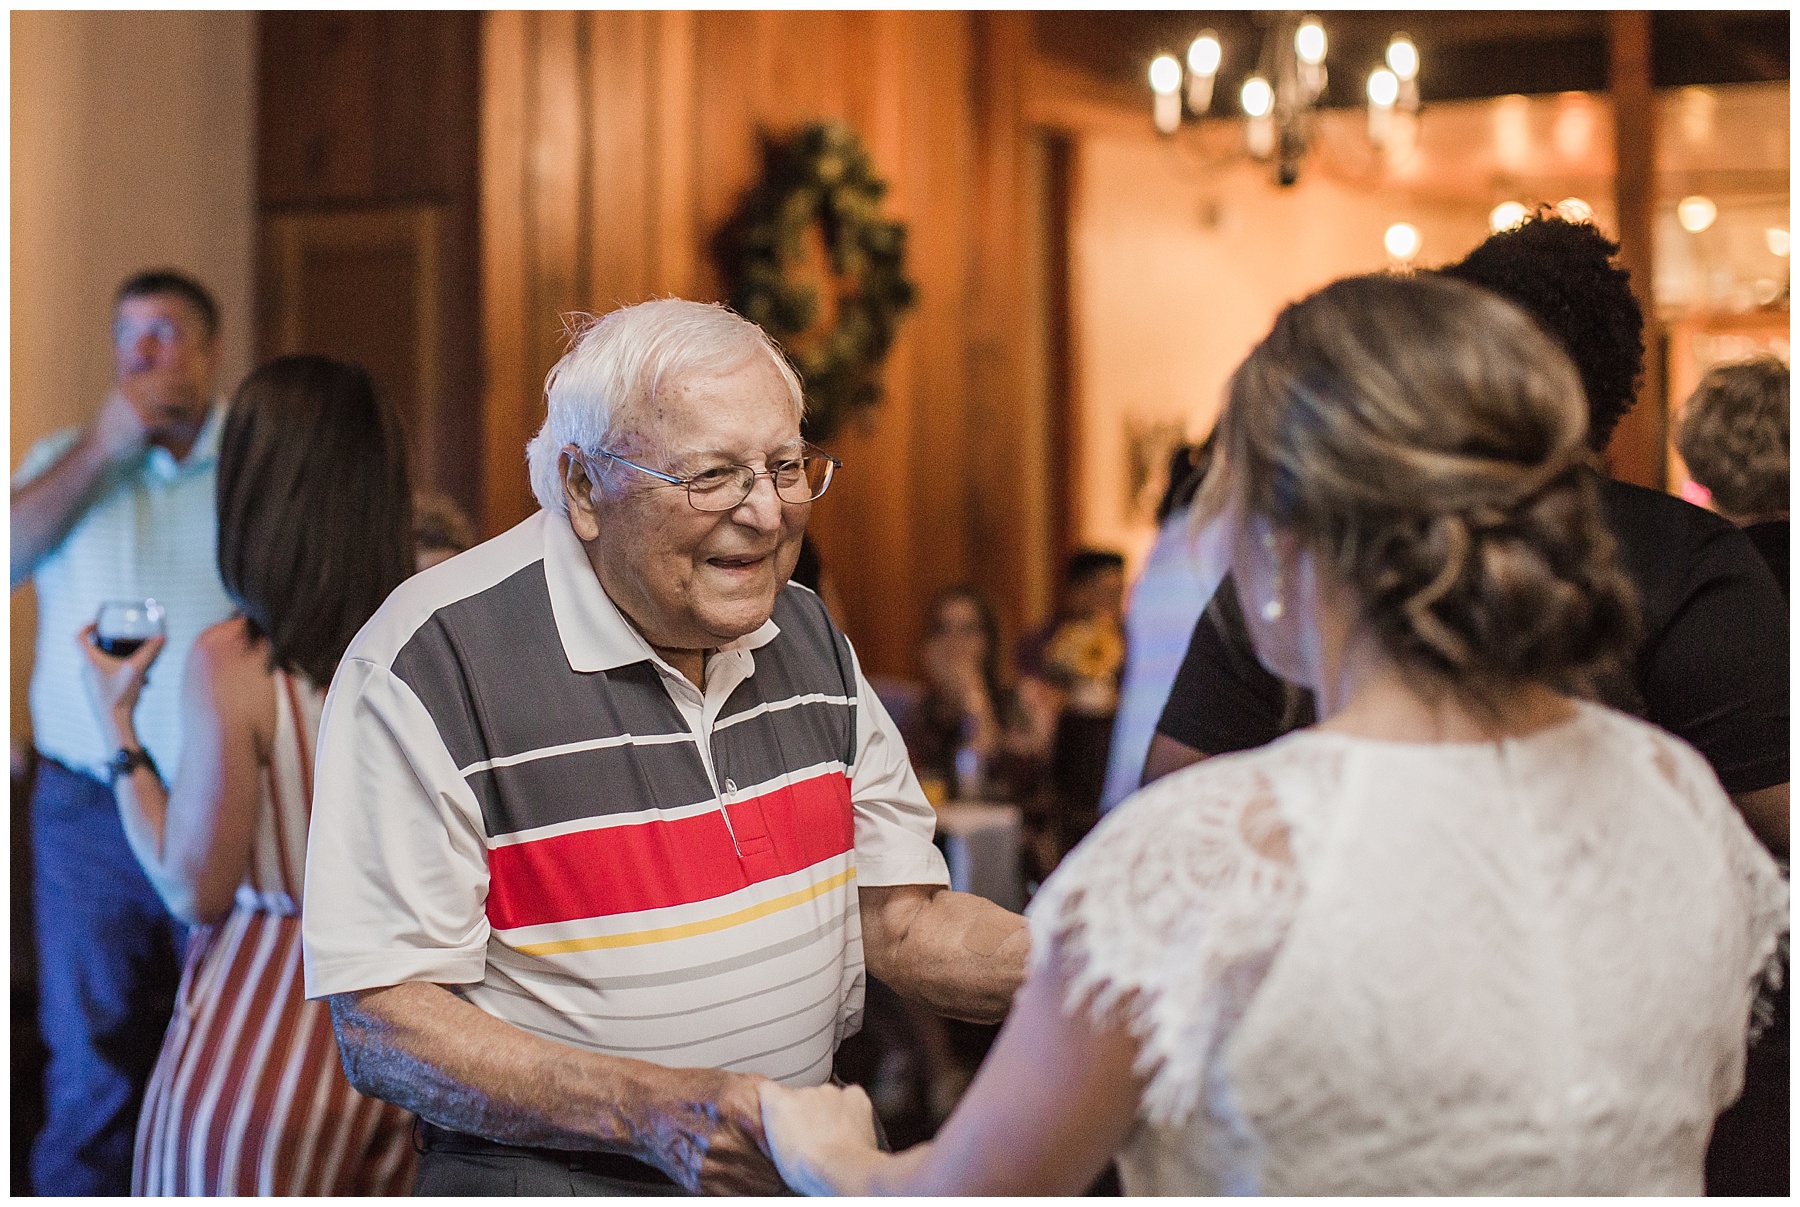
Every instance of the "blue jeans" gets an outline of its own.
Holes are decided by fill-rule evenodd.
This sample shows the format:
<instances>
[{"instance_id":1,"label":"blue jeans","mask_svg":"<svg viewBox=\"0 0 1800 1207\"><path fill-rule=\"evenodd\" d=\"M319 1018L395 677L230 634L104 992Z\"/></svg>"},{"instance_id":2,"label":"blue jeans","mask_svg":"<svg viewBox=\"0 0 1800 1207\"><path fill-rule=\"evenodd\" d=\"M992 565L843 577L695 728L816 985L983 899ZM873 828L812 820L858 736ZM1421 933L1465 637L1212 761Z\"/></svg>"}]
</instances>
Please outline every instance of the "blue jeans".
<instances>
[{"instance_id":1,"label":"blue jeans","mask_svg":"<svg viewBox=\"0 0 1800 1207\"><path fill-rule=\"evenodd\" d=\"M166 910L128 847L110 786L48 759L40 759L32 794L35 923L39 972L39 1024L49 1055L45 1091L46 1124L31 1147L31 1182L38 1195L128 1195L135 1129L146 1086L173 1010L186 931Z\"/></svg>"}]
</instances>

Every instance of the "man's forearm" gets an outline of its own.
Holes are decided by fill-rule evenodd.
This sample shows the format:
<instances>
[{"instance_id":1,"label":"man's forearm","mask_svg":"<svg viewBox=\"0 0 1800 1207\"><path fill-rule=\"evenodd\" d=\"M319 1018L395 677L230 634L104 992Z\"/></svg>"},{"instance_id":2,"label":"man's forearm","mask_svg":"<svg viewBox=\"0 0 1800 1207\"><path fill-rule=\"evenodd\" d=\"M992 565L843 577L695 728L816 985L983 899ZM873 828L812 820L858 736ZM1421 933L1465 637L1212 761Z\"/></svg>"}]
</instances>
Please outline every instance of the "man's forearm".
<instances>
[{"instance_id":1,"label":"man's forearm","mask_svg":"<svg viewBox=\"0 0 1800 1207\"><path fill-rule=\"evenodd\" d=\"M14 588L31 575L39 561L69 533L111 464L108 455L88 433L41 475L11 494L10 531L11 544L10 567L11 584Z\"/></svg>"},{"instance_id":2,"label":"man's forearm","mask_svg":"<svg viewBox=\"0 0 1800 1207\"><path fill-rule=\"evenodd\" d=\"M403 1106L440 1127L522 1146L626 1153L659 1167L692 1190L704 1179L739 1178L720 1187L744 1194L774 1188L774 1170L760 1150L760 1119L755 1078L706 1069L678 1069L586 1051L534 1035L490 1015L436 984L413 983L331 997L331 1012L347 1075L359 1092ZM747 1111L754 1135L739 1135Z\"/></svg>"},{"instance_id":3,"label":"man's forearm","mask_svg":"<svg viewBox=\"0 0 1800 1207\"><path fill-rule=\"evenodd\" d=\"M865 958L870 973L900 993L948 1016L975 1022L996 1022L1004 1018L1023 979L1030 945L1025 919L977 895L923 886L861 889Z\"/></svg>"}]
</instances>

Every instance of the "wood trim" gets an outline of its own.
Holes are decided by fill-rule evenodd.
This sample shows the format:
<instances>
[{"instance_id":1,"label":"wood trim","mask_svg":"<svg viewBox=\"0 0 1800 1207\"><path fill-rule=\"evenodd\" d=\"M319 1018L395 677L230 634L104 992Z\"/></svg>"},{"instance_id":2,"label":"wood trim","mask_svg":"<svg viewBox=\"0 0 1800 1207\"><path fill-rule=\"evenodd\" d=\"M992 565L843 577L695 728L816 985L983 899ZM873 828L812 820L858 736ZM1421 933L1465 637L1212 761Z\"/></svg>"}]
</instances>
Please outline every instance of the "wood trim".
<instances>
[{"instance_id":1,"label":"wood trim","mask_svg":"<svg viewBox=\"0 0 1800 1207\"><path fill-rule=\"evenodd\" d=\"M418 342L413 352L420 413L414 437L434 445L436 426L433 421L441 392L440 367L442 360L441 321L439 301L442 292L441 239L444 206L429 205L341 211L313 211L265 214L263 221L266 261L276 267L270 283L270 328L276 335L272 355L286 355L310 350L300 307L302 281L308 254L317 250L374 252L401 247L413 254L417 266L412 301L419 325ZM435 464L434 447L420 449L426 464Z\"/></svg>"},{"instance_id":2,"label":"wood trim","mask_svg":"<svg viewBox=\"0 0 1800 1207\"><path fill-rule=\"evenodd\" d=\"M1667 482L1668 400L1663 364L1663 342L1655 307L1653 281L1654 208L1656 203L1654 104L1650 36L1650 13L1643 11L1615 11L1607 14L1615 157L1615 207L1620 247L1619 262L1630 271L1632 289L1644 313L1645 373L1637 404L1618 425L1605 452L1610 471L1616 478L1660 489Z\"/></svg>"}]
</instances>

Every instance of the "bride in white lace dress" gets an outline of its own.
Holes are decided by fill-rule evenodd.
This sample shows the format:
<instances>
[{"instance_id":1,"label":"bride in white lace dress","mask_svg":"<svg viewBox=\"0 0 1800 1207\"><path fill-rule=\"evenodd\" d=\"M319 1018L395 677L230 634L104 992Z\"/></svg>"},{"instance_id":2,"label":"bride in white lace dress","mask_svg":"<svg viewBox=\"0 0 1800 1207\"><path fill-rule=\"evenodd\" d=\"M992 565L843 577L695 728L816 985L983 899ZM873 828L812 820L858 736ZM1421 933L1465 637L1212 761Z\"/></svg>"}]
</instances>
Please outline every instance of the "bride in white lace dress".
<instances>
[{"instance_id":1,"label":"bride in white lace dress","mask_svg":"<svg viewBox=\"0 0 1800 1207\"><path fill-rule=\"evenodd\" d=\"M1263 748L1209 760L1153 784L1112 813L1051 877L1032 905L1033 969L978 1079L934 1141L892 1156L875 1151L868 1101L859 1089L764 1087L764 1127L788 1184L807 1193L1079 1193L1116 1153L1125 1189L1132 1194L1702 1194L1702 1159L1715 1115L1739 1093L1753 989L1786 926L1787 886L1697 753L1659 729L1577 698L1629 648L1635 613L1583 463L1585 408L1576 372L1530 321L1503 301L1452 280L1385 277L1344 280L1289 308L1233 378L1219 439L1224 468L1207 485L1213 537L1226 540L1259 657L1275 672L1316 690L1322 722Z\"/></svg>"}]
</instances>

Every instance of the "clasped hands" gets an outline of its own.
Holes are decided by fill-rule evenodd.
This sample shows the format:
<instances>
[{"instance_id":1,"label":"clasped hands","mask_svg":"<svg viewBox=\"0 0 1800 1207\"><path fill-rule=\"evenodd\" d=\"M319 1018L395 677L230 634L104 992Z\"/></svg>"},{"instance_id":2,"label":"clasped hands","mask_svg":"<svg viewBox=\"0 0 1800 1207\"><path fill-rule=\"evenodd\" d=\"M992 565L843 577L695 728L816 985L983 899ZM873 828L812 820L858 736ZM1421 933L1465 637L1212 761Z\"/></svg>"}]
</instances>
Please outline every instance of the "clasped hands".
<instances>
[{"instance_id":1,"label":"clasped hands","mask_svg":"<svg viewBox=\"0 0 1800 1207\"><path fill-rule=\"evenodd\" d=\"M785 1186L809 1195L841 1194L865 1181L868 1166L879 1159L872 1104L862 1088L827 1085L793 1090L767 1078L709 1070L681 1070L686 1082L676 1095L642 1121L641 1151L655 1154L654 1163L692 1194L776 1194Z\"/></svg>"}]
</instances>

